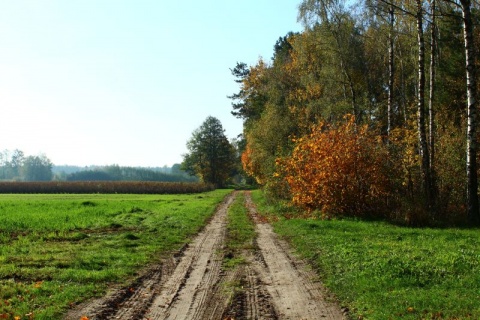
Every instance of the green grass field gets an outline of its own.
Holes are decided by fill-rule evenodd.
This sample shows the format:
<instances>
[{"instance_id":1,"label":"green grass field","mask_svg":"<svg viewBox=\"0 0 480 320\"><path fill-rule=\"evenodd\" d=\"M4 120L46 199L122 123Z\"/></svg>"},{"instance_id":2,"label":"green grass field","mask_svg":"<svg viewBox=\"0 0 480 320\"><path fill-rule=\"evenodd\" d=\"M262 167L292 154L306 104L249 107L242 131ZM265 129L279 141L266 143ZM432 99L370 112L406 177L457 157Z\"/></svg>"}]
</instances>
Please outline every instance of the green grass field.
<instances>
[{"instance_id":1,"label":"green grass field","mask_svg":"<svg viewBox=\"0 0 480 320\"><path fill-rule=\"evenodd\" d=\"M399 227L387 223L344 220L328 221L292 219L288 220L281 218L274 224L275 230L288 239L302 256L312 262L317 269L325 285L336 294L343 306L348 306L353 319L480 319L480 230L438 229L426 229ZM267 205L260 191L254 191L253 196L260 212L273 217L280 209Z\"/></svg>"},{"instance_id":2,"label":"green grass field","mask_svg":"<svg viewBox=\"0 0 480 320\"><path fill-rule=\"evenodd\" d=\"M162 258L162 254L180 247L205 224L217 205L232 190L217 190L212 192L184 195L79 195L71 194L49 195L0 195L0 319L57 319L71 305L90 297L104 294L109 285L126 281L134 276L141 268Z\"/></svg>"}]
</instances>

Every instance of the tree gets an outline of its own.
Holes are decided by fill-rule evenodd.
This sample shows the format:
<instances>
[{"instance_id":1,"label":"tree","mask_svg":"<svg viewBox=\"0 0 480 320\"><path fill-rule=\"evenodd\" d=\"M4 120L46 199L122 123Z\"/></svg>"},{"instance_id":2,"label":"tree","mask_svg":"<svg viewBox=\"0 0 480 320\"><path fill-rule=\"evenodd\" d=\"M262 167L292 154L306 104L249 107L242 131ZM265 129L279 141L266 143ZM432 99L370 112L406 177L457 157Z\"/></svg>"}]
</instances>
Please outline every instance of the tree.
<instances>
[{"instance_id":1,"label":"tree","mask_svg":"<svg viewBox=\"0 0 480 320\"><path fill-rule=\"evenodd\" d=\"M243 62L237 62L236 66L231 71L232 75L236 77L235 82L241 85L240 91L226 97L232 100L232 105L233 111L231 112L235 117L243 119L246 126L252 121L258 120L264 108L267 98L264 92L264 75L266 68L265 64L261 59L255 67L249 67Z\"/></svg>"},{"instance_id":2,"label":"tree","mask_svg":"<svg viewBox=\"0 0 480 320\"><path fill-rule=\"evenodd\" d=\"M429 108L428 106L429 114L429 145L430 159L429 163L433 180L435 177L434 165L435 157L435 111L434 107L435 93L435 88L436 56L437 52L436 50L437 44L436 39L437 41L436 10L436 0L431 0L430 4L431 8L430 37L430 71L429 90L430 88L429 97Z\"/></svg>"},{"instance_id":3,"label":"tree","mask_svg":"<svg viewBox=\"0 0 480 320\"><path fill-rule=\"evenodd\" d=\"M394 25L395 19L394 10L394 6L390 5L388 9L389 21L388 49L388 93L387 116L387 136L391 136L390 135L392 128L393 114L394 92L393 94L394 86L395 74L394 51Z\"/></svg>"},{"instance_id":4,"label":"tree","mask_svg":"<svg viewBox=\"0 0 480 320\"><path fill-rule=\"evenodd\" d=\"M419 145L419 152L421 165L422 179L426 200L426 204L428 208L432 209L433 200L432 195L432 182L430 168L430 158L426 134L425 115L425 44L423 26L424 13L423 2L420 0L416 0L417 9L416 14L417 37L418 45L418 78L417 101L417 121Z\"/></svg>"},{"instance_id":5,"label":"tree","mask_svg":"<svg viewBox=\"0 0 480 320\"><path fill-rule=\"evenodd\" d=\"M50 181L53 176L52 169L53 165L51 161L44 155L37 156L29 156L24 159L22 168L24 179L27 181Z\"/></svg>"},{"instance_id":6,"label":"tree","mask_svg":"<svg viewBox=\"0 0 480 320\"><path fill-rule=\"evenodd\" d=\"M18 178L20 175L20 170L23 165L24 159L25 161L25 156L23 151L17 149L13 151L13 154L10 161L7 165L9 167L10 171L10 176L13 178Z\"/></svg>"},{"instance_id":7,"label":"tree","mask_svg":"<svg viewBox=\"0 0 480 320\"><path fill-rule=\"evenodd\" d=\"M321 25L323 33L321 40L330 39L330 50L333 54L331 58L334 65L339 68L337 73L340 75L339 83L343 89L344 100L350 104L350 111L355 117L357 122L361 122L363 116L359 106L361 102L362 91L366 89L361 87L366 82L365 75L366 73L365 58L363 50L363 41L360 28L356 25L356 19L346 10L347 1L341 0L303 0L299 7L299 13L298 20L302 20L305 26L314 25Z\"/></svg>"},{"instance_id":8,"label":"tree","mask_svg":"<svg viewBox=\"0 0 480 320\"><path fill-rule=\"evenodd\" d=\"M467 159L466 163L467 177L467 213L471 223L480 224L480 219L478 193L477 160L476 159L478 150L477 143L477 96L476 73L473 28L474 25L471 10L471 0L460 0L463 21L464 39L464 45L466 64L467 96Z\"/></svg>"},{"instance_id":9,"label":"tree","mask_svg":"<svg viewBox=\"0 0 480 320\"><path fill-rule=\"evenodd\" d=\"M182 169L193 175L197 175L203 182L213 184L220 187L224 186L231 175L231 173L235 166L235 150L225 135L221 122L215 117L209 116L197 130L193 131L191 139L187 142L187 148L189 152L183 156Z\"/></svg>"},{"instance_id":10,"label":"tree","mask_svg":"<svg viewBox=\"0 0 480 320\"><path fill-rule=\"evenodd\" d=\"M176 175L182 175L186 173L181 169L181 164L177 163L175 164L171 167L171 174Z\"/></svg>"}]
</instances>

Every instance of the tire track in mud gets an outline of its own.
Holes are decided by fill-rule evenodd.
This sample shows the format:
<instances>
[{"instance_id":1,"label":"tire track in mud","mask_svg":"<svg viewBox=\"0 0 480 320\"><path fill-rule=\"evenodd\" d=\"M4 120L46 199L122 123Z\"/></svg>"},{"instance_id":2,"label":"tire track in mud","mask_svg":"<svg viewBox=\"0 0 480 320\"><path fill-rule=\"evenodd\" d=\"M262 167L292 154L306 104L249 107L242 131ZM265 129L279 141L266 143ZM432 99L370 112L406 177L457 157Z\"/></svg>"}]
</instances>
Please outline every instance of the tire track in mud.
<instances>
[{"instance_id":1,"label":"tire track in mud","mask_svg":"<svg viewBox=\"0 0 480 320\"><path fill-rule=\"evenodd\" d=\"M190 320L217 319L221 320L258 319L272 320L279 319L344 319L339 307L326 301L323 289L303 263L293 257L287 244L277 238L269 224L262 223L258 217L249 192L245 192L248 211L256 224L257 238L252 249L241 252L247 263L240 265L233 269L226 269L222 267L227 226L227 210L239 192L234 192L225 199L209 222L190 244L174 256L164 260L162 264L152 267L128 286L114 291L103 298L87 302L68 313L64 319L79 319L83 316L87 316L89 320L102 319L135 319L148 320L181 319Z\"/></svg>"}]
</instances>

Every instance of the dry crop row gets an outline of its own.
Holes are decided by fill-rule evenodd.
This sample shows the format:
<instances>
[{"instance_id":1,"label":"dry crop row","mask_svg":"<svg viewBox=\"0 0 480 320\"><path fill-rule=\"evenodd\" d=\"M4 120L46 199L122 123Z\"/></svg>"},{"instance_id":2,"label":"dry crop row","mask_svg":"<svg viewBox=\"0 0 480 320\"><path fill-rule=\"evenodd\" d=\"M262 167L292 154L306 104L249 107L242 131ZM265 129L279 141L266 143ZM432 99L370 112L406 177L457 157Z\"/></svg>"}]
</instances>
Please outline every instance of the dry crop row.
<instances>
[{"instance_id":1,"label":"dry crop row","mask_svg":"<svg viewBox=\"0 0 480 320\"><path fill-rule=\"evenodd\" d=\"M115 193L138 194L175 194L196 193L214 190L212 185L200 183L166 182L147 182L125 181L89 181L67 182L51 181L49 182L0 182L0 193L78 193L82 194L95 193L101 193L108 194Z\"/></svg>"}]
</instances>

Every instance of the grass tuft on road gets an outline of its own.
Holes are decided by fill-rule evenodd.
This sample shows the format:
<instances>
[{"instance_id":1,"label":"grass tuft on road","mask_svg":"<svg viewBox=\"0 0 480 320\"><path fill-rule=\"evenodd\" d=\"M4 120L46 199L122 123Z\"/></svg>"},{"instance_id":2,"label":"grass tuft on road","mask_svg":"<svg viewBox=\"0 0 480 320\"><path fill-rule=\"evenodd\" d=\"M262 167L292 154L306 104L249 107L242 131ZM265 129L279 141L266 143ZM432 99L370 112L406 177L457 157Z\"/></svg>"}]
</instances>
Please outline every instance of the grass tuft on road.
<instances>
[{"instance_id":1,"label":"grass tuft on road","mask_svg":"<svg viewBox=\"0 0 480 320\"><path fill-rule=\"evenodd\" d=\"M383 222L373 222L346 220L327 221L280 218L274 225L275 231L288 239L300 255L312 262L324 283L339 299L344 306L348 306L353 319L480 319L480 237L480 230L409 228L396 226ZM260 191L254 191L253 196L259 212L270 215L277 209L266 202Z\"/></svg>"},{"instance_id":2,"label":"grass tuft on road","mask_svg":"<svg viewBox=\"0 0 480 320\"><path fill-rule=\"evenodd\" d=\"M66 309L88 298L103 295L109 285L122 283L131 279L147 265L159 261L166 252L179 248L206 223L216 207L231 190L218 190L210 192L184 195L103 195L99 194L89 195L61 194L49 195L40 194L0 195L0 319L59 319Z\"/></svg>"}]
</instances>

